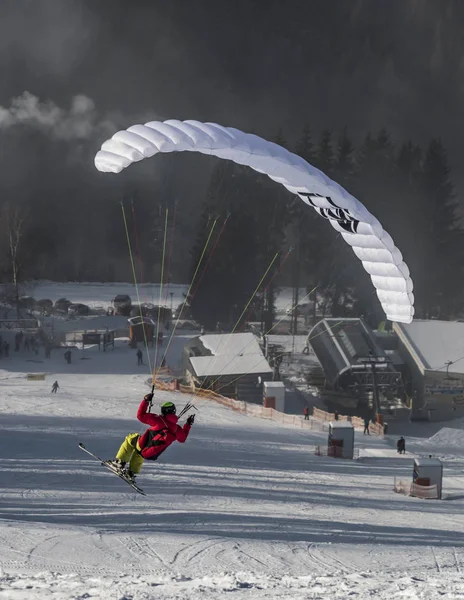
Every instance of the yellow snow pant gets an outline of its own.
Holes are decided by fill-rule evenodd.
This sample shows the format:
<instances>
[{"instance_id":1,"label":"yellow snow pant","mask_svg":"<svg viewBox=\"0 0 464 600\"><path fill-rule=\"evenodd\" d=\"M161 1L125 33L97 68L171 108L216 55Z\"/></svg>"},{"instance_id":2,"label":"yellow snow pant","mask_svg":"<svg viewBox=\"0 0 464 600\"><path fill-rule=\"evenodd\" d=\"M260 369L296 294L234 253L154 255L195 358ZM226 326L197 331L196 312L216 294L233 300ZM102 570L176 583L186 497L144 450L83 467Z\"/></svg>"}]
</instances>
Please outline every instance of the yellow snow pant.
<instances>
[{"instance_id":1,"label":"yellow snow pant","mask_svg":"<svg viewBox=\"0 0 464 600\"><path fill-rule=\"evenodd\" d=\"M140 473L144 460L140 453L139 455L140 447L138 442L140 437L139 433L131 433L127 435L118 452L116 458L124 462L129 463L129 469L135 474Z\"/></svg>"}]
</instances>

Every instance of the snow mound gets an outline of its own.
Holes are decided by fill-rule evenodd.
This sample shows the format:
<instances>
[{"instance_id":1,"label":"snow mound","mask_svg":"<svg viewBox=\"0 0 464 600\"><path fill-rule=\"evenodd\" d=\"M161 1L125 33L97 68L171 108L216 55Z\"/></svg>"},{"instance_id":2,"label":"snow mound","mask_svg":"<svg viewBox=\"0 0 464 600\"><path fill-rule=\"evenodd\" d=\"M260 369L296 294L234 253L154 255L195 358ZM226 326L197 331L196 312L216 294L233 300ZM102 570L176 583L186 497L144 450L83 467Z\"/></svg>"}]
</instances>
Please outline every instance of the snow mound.
<instances>
[{"instance_id":1,"label":"snow mound","mask_svg":"<svg viewBox=\"0 0 464 600\"><path fill-rule=\"evenodd\" d=\"M428 442L437 445L456 446L463 447L464 445L463 436L464 438L464 431L460 429L445 427L440 429L437 433L428 439Z\"/></svg>"}]
</instances>

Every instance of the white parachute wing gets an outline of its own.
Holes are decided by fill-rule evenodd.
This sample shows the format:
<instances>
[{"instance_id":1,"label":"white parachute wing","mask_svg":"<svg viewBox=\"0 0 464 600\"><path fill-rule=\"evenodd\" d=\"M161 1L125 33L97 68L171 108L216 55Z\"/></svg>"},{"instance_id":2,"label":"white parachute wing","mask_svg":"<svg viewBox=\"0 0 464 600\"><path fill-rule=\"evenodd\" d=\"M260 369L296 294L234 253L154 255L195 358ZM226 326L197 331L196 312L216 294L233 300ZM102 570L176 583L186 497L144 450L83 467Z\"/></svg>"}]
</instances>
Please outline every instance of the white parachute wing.
<instances>
[{"instance_id":1,"label":"white parachute wing","mask_svg":"<svg viewBox=\"0 0 464 600\"><path fill-rule=\"evenodd\" d=\"M266 175L298 196L330 222L352 248L371 278L381 304L389 320L407 323L412 322L414 311L413 285L408 268L392 239L373 215L355 198L339 185L303 159L278 145L251 134L217 124L188 121L169 120L164 122L151 122L132 126L113 135L111 139L105 141L94 159L98 171L118 173L132 164L159 153L190 151L208 154L244 165Z\"/></svg>"}]
</instances>

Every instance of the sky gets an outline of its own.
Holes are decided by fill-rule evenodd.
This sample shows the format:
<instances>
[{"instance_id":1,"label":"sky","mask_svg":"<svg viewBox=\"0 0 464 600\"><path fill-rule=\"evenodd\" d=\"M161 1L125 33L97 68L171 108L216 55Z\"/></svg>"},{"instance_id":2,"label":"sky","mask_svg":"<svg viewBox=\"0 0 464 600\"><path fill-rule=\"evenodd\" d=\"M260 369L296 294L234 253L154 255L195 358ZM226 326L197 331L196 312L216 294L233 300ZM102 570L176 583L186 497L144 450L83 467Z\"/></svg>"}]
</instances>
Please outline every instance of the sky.
<instances>
[{"instance_id":1,"label":"sky","mask_svg":"<svg viewBox=\"0 0 464 600\"><path fill-rule=\"evenodd\" d=\"M233 5L225 0L201 0L197 2L149 0L4 0L0 7L0 132L21 125L38 128L52 137L69 142L69 155L92 164L93 155L103 140L117 130L137 122L169 118L207 120L252 131L265 137L275 137L280 128L292 145L307 121L318 134L324 127L338 131L346 125L356 140L385 125L398 143L410 138L423 145L432 137L441 137L448 149L455 179L461 190L460 166L464 156L460 141L464 123L461 109L463 96L464 5L457 0L349 0L331 3L324 0L236 0ZM21 143L10 148L20 160L27 137L21 136ZM45 177L53 177L55 157L43 166ZM89 171L89 183L95 175Z\"/></svg>"}]
</instances>

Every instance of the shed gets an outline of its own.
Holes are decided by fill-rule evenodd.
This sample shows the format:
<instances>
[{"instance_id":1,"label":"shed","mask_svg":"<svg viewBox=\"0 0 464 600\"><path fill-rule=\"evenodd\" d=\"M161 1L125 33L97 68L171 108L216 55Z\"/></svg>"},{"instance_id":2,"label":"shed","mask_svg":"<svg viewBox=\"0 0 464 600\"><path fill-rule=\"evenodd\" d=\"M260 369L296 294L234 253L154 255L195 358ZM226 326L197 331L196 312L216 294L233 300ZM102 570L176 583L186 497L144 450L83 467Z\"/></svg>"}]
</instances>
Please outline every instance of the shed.
<instances>
[{"instance_id":1,"label":"shed","mask_svg":"<svg viewBox=\"0 0 464 600\"><path fill-rule=\"evenodd\" d=\"M155 329L156 329L156 323L149 317L143 317L137 316L128 319L129 325L129 336L132 343L137 342L153 342Z\"/></svg>"},{"instance_id":2,"label":"shed","mask_svg":"<svg viewBox=\"0 0 464 600\"><path fill-rule=\"evenodd\" d=\"M428 457L430 458L418 458L414 459L413 476L413 484L411 487L411 495L416 495L414 488L414 485L427 487L432 486L437 486L437 498L441 500L442 494L443 465L439 459Z\"/></svg>"},{"instance_id":3,"label":"shed","mask_svg":"<svg viewBox=\"0 0 464 600\"><path fill-rule=\"evenodd\" d=\"M344 421L329 422L328 449L328 455L341 458L347 458L352 459L354 455L354 428L351 422Z\"/></svg>"},{"instance_id":4,"label":"shed","mask_svg":"<svg viewBox=\"0 0 464 600\"><path fill-rule=\"evenodd\" d=\"M280 412L285 412L285 386L283 382L278 382L264 381L263 386L263 398L275 398L274 409Z\"/></svg>"}]
</instances>

